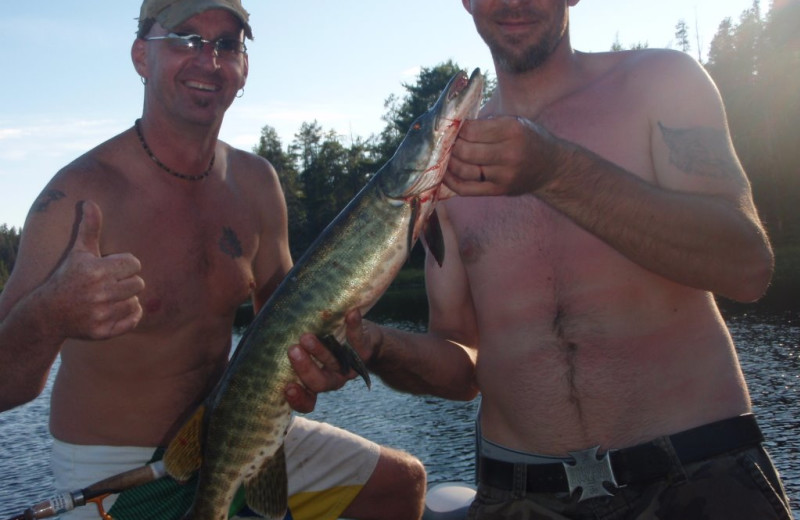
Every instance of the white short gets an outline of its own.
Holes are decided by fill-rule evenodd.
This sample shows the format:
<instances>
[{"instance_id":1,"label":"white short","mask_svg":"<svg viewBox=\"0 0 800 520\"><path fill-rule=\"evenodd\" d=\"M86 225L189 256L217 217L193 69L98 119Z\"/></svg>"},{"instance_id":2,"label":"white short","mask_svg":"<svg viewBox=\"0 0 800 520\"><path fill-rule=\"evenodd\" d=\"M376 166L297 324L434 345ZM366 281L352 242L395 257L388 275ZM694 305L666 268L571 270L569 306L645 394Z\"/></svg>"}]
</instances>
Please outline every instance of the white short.
<instances>
[{"instance_id":1,"label":"white short","mask_svg":"<svg viewBox=\"0 0 800 520\"><path fill-rule=\"evenodd\" d=\"M370 477L380 457L380 446L354 434L327 424L294 416L285 439L290 509L294 520L336 520L352 501ZM115 474L144 465L152 458L155 448L145 447L91 446L69 444L54 439L51 463L57 488L61 491L74 491ZM98 520L98 510L92 505L74 510L61 516L64 520ZM113 494L102 503L107 511L111 508L117 496Z\"/></svg>"}]
</instances>

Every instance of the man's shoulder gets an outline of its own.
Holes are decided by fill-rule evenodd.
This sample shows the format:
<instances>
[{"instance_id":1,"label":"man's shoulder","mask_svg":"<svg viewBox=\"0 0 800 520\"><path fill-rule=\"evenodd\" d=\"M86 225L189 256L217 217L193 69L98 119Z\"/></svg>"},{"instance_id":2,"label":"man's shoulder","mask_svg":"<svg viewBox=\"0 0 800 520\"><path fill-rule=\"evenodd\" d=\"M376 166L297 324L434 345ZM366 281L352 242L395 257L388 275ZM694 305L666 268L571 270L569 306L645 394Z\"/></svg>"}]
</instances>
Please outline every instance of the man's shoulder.
<instances>
[{"instance_id":1,"label":"man's shoulder","mask_svg":"<svg viewBox=\"0 0 800 520\"><path fill-rule=\"evenodd\" d=\"M670 49L652 48L654 49L640 49L607 53L616 56L615 67L617 73L643 81L653 80L660 81L668 81L679 80L685 76L697 74L703 67L691 56L683 52Z\"/></svg>"},{"instance_id":2,"label":"man's shoulder","mask_svg":"<svg viewBox=\"0 0 800 520\"><path fill-rule=\"evenodd\" d=\"M232 167L239 171L251 172L256 174L267 175L274 175L275 169L268 159L260 155L233 146L223 141L219 141L222 150Z\"/></svg>"},{"instance_id":3,"label":"man's shoulder","mask_svg":"<svg viewBox=\"0 0 800 520\"><path fill-rule=\"evenodd\" d=\"M589 64L591 69L605 69L608 73L617 74L636 73L644 71L655 74L659 76L673 73L682 69L689 70L695 70L702 67L699 63L687 53L671 49L659 48L647 48L630 50L587 53L581 53L585 62Z\"/></svg>"},{"instance_id":4,"label":"man's shoulder","mask_svg":"<svg viewBox=\"0 0 800 520\"><path fill-rule=\"evenodd\" d=\"M269 160L257 154L236 148L226 143L219 141L222 148L218 148L217 160L222 159L226 165L225 177L226 181L243 187L244 192L260 197L267 193L282 194L280 186L279 174Z\"/></svg>"},{"instance_id":5,"label":"man's shoulder","mask_svg":"<svg viewBox=\"0 0 800 520\"><path fill-rule=\"evenodd\" d=\"M121 167L126 161L124 155L126 149L124 143L124 132L110 138L91 149L85 152L63 167L56 173L56 178L61 178L65 180L72 179L81 179L86 180L87 177L99 171L107 174L109 170Z\"/></svg>"},{"instance_id":6,"label":"man's shoulder","mask_svg":"<svg viewBox=\"0 0 800 520\"><path fill-rule=\"evenodd\" d=\"M222 148L227 155L232 158L236 158L242 160L266 160L259 155L254 153L234 146L222 140L218 140L218 143Z\"/></svg>"},{"instance_id":7,"label":"man's shoulder","mask_svg":"<svg viewBox=\"0 0 800 520\"><path fill-rule=\"evenodd\" d=\"M701 64L691 56L683 52L675 50L653 48L601 53L587 55L588 70L593 71L593 75L598 85L612 85L619 96L627 97L645 102L648 99L659 104L658 99L665 96L672 97L673 93L695 89L706 89L712 82Z\"/></svg>"}]
</instances>

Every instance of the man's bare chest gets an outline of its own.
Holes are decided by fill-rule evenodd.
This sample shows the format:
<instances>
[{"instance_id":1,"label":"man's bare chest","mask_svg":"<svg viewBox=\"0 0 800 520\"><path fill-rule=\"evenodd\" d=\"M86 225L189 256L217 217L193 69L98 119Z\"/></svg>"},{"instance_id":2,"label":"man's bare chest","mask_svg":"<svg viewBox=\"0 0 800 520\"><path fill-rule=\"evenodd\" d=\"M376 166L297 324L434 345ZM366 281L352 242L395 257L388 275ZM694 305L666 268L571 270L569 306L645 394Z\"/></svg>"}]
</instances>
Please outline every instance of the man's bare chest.
<instances>
[{"instance_id":1,"label":"man's bare chest","mask_svg":"<svg viewBox=\"0 0 800 520\"><path fill-rule=\"evenodd\" d=\"M561 261L566 251L582 247L589 247L588 236L564 216L531 194L517 197L482 197L453 200L448 207L448 212L458 238L459 250L463 263L468 267L485 261L506 263L509 257L526 264L548 264Z\"/></svg>"},{"instance_id":2,"label":"man's bare chest","mask_svg":"<svg viewBox=\"0 0 800 520\"><path fill-rule=\"evenodd\" d=\"M247 232L242 226L226 225L218 220L189 225L164 223L160 225L144 221L143 225L133 227L126 235L131 238L119 242L118 249L134 254L141 263L141 276L145 283L145 289L139 297L144 313L139 329L198 320L212 312L215 316L230 314L250 295L254 284L253 263L257 244L254 232Z\"/></svg>"}]
</instances>

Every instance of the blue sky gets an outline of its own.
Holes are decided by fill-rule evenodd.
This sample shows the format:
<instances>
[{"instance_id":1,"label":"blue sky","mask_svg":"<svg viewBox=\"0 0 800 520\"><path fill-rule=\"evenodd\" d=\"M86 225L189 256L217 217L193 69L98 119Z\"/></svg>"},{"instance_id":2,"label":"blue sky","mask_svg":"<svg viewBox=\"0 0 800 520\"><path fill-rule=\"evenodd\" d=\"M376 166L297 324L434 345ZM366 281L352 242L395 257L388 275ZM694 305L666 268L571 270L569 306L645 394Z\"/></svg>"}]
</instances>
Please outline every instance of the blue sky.
<instances>
[{"instance_id":1,"label":"blue sky","mask_svg":"<svg viewBox=\"0 0 800 520\"><path fill-rule=\"evenodd\" d=\"M318 121L323 128L347 136L366 137L383 129L384 100L391 94L403 95L402 83L413 83L420 67L431 67L450 59L467 69L479 68L492 71L491 58L459 0L318 0L294 1L242 0L250 14L255 40L249 43L250 73L244 97L235 101L224 122L220 138L249 151L256 144L263 125L276 128L286 146L304 122ZM142 86L132 66L129 54L141 0L41 0L7 3L0 19L0 48L5 49L0 118L0 223L20 228L34 198L58 169L99 143L131 126L142 110ZM699 33L703 56L722 19L730 16L735 22L753 0L674 0L667 2L623 0L583 0L571 13L573 47L583 51L607 51L617 38L623 46L645 41L650 47L674 47L674 26L683 17L692 30L693 54L697 58L696 29Z\"/></svg>"}]
</instances>

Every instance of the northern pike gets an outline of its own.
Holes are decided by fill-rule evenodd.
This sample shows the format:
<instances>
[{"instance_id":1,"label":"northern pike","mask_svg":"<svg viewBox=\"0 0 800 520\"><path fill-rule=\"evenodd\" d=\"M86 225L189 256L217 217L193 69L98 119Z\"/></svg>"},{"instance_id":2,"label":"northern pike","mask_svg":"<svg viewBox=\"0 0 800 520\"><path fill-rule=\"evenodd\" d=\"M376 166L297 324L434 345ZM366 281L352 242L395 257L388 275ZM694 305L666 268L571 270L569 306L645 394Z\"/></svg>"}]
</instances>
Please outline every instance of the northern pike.
<instances>
[{"instance_id":1,"label":"northern pike","mask_svg":"<svg viewBox=\"0 0 800 520\"><path fill-rule=\"evenodd\" d=\"M178 480L186 480L199 468L197 493L188 516L195 520L225 520L236 491L244 485L246 501L250 508L268 518L283 519L287 506L287 479L283 441L292 413L283 395L287 383L297 379L286 352L306 332L315 333L336 356L346 373L352 367L370 384L367 370L353 349L345 341L345 313L358 307L363 315L381 297L407 259L435 207L450 154L462 120L476 116L482 96L483 78L477 68L469 78L463 71L453 77L434 105L414 122L392 158L387 161L314 242L287 275L247 329L216 389L170 443L164 458L167 472ZM440 255L439 248L428 242L429 249Z\"/></svg>"}]
</instances>

